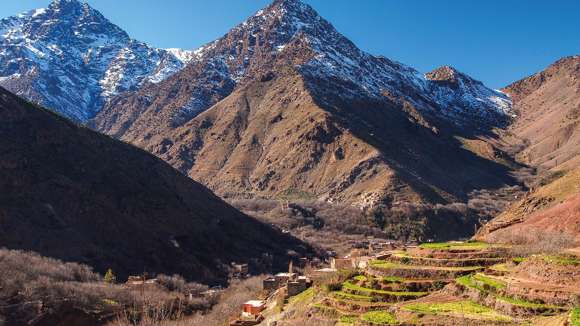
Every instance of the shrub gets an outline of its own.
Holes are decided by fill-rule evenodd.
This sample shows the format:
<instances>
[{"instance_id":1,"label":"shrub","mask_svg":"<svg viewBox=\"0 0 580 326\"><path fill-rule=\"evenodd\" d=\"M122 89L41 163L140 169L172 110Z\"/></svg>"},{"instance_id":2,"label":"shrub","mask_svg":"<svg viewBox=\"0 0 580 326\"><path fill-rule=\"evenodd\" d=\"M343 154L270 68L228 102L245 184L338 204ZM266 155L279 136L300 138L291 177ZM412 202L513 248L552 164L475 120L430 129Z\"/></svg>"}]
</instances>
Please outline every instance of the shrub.
<instances>
[{"instance_id":1,"label":"shrub","mask_svg":"<svg viewBox=\"0 0 580 326\"><path fill-rule=\"evenodd\" d=\"M104 281L108 283L112 284L116 282L116 277L113 272L112 269L109 268L106 273L104 277Z\"/></svg>"},{"instance_id":2,"label":"shrub","mask_svg":"<svg viewBox=\"0 0 580 326\"><path fill-rule=\"evenodd\" d=\"M187 283L184 278L178 275L169 276L161 274L157 276L158 283L163 286L170 291L181 292L185 292Z\"/></svg>"}]
</instances>

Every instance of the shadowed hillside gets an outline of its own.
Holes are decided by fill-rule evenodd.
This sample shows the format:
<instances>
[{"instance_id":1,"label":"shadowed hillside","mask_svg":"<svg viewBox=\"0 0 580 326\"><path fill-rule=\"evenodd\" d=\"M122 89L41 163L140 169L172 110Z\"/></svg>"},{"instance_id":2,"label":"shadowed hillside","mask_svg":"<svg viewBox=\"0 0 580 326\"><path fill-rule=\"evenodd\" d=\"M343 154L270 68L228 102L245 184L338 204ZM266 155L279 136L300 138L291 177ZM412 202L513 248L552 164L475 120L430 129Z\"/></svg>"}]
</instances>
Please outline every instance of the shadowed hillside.
<instances>
[{"instance_id":1,"label":"shadowed hillside","mask_svg":"<svg viewBox=\"0 0 580 326\"><path fill-rule=\"evenodd\" d=\"M190 279L210 282L223 281L227 275L226 265L233 261L250 263L252 267L281 266L287 264L287 249L305 253L306 248L299 242L241 213L225 203L201 185L184 176L157 158L128 144L116 141L70 122L41 108L36 107L0 88L0 217L0 246L37 251L43 255L92 265L101 273L109 267L122 277L147 271L181 274Z\"/></svg>"}]
</instances>

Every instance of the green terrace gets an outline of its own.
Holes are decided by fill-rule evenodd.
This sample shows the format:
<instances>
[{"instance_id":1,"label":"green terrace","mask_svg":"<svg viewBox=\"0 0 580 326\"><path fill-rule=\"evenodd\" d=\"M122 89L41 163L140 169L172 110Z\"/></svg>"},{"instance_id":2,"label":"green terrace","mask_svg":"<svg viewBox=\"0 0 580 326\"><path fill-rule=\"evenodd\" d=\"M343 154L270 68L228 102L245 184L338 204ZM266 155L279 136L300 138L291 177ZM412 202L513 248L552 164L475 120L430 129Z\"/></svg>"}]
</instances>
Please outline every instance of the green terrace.
<instances>
[{"instance_id":1,"label":"green terrace","mask_svg":"<svg viewBox=\"0 0 580 326\"><path fill-rule=\"evenodd\" d=\"M498 300L508 303L515 306L537 310L553 311L554 312L567 310L563 307L541 303L532 302L522 299L514 298L502 296L498 296Z\"/></svg>"},{"instance_id":2,"label":"green terrace","mask_svg":"<svg viewBox=\"0 0 580 326\"><path fill-rule=\"evenodd\" d=\"M457 278L456 282L464 286L487 292L487 291L498 292L506 288L507 284L503 281L487 276L483 274L478 273L476 274L467 275Z\"/></svg>"},{"instance_id":3,"label":"green terrace","mask_svg":"<svg viewBox=\"0 0 580 326\"><path fill-rule=\"evenodd\" d=\"M359 318L359 316L353 315L343 315L339 317L339 322L345 324L354 324Z\"/></svg>"},{"instance_id":4,"label":"green terrace","mask_svg":"<svg viewBox=\"0 0 580 326\"><path fill-rule=\"evenodd\" d=\"M345 292L341 291L335 291L331 293L331 296L335 298L361 302L372 302L376 300L374 297L365 295L359 295Z\"/></svg>"},{"instance_id":5,"label":"green terrace","mask_svg":"<svg viewBox=\"0 0 580 326\"><path fill-rule=\"evenodd\" d=\"M466 258L437 258L418 256L412 256L406 253L394 253L389 260L393 260L395 259L399 262L406 264L420 264L446 266L452 267L453 266L487 265L486 266L495 264L501 262L503 262L507 259L500 257L488 257Z\"/></svg>"},{"instance_id":6,"label":"green terrace","mask_svg":"<svg viewBox=\"0 0 580 326\"><path fill-rule=\"evenodd\" d=\"M329 305L323 302L319 302L312 305L312 307L313 307L324 313L333 314L333 315L337 315L338 318L341 318L345 316L352 317L353 313L352 312L337 308Z\"/></svg>"},{"instance_id":7,"label":"green terrace","mask_svg":"<svg viewBox=\"0 0 580 326\"><path fill-rule=\"evenodd\" d=\"M392 283L401 283L407 280L401 277L391 276L384 276L386 277L381 277L381 279L383 282ZM408 281L412 281L414 280L410 280Z\"/></svg>"},{"instance_id":8,"label":"green terrace","mask_svg":"<svg viewBox=\"0 0 580 326\"><path fill-rule=\"evenodd\" d=\"M483 266L458 266L460 267L451 266L453 267L443 266L414 265L396 263L387 261L379 260L374 260L370 262L370 266L383 269L398 269L421 270L431 270L448 271L467 272L471 272L483 269Z\"/></svg>"},{"instance_id":9,"label":"green terrace","mask_svg":"<svg viewBox=\"0 0 580 326\"><path fill-rule=\"evenodd\" d=\"M364 287L347 281L342 284L342 290L350 293L354 293L363 296L369 296L394 297L398 297L402 299L409 299L421 297L430 293L428 292L411 292L393 291L389 291L370 288Z\"/></svg>"},{"instance_id":10,"label":"green terrace","mask_svg":"<svg viewBox=\"0 0 580 326\"><path fill-rule=\"evenodd\" d=\"M541 257L547 262L552 264L556 264L566 266L576 266L580 265L580 260L577 256L567 255L547 255Z\"/></svg>"},{"instance_id":11,"label":"green terrace","mask_svg":"<svg viewBox=\"0 0 580 326\"><path fill-rule=\"evenodd\" d=\"M465 287L475 289L482 293L493 296L495 300L503 302L516 307L551 313L553 313L566 310L562 307L548 304L528 301L524 299L505 296L503 291L507 285L504 281L481 274L473 274L460 277L456 279L457 283Z\"/></svg>"},{"instance_id":12,"label":"green terrace","mask_svg":"<svg viewBox=\"0 0 580 326\"><path fill-rule=\"evenodd\" d=\"M580 307L577 307L572 310L570 314L570 324L573 326L580 326Z\"/></svg>"},{"instance_id":13,"label":"green terrace","mask_svg":"<svg viewBox=\"0 0 580 326\"><path fill-rule=\"evenodd\" d=\"M371 311L361 315L360 318L361 320L374 325L397 325L398 322L394 315L388 312L384 311Z\"/></svg>"},{"instance_id":14,"label":"green terrace","mask_svg":"<svg viewBox=\"0 0 580 326\"><path fill-rule=\"evenodd\" d=\"M489 270L496 272L503 273L507 273L511 271L511 268L505 263L499 263L501 264L496 264L489 267L488 266Z\"/></svg>"},{"instance_id":15,"label":"green terrace","mask_svg":"<svg viewBox=\"0 0 580 326\"><path fill-rule=\"evenodd\" d=\"M480 250L495 247L503 247L500 246L483 242L474 241L472 242L453 242L431 243L424 243L418 246L421 248L426 249L447 250Z\"/></svg>"},{"instance_id":16,"label":"green terrace","mask_svg":"<svg viewBox=\"0 0 580 326\"><path fill-rule=\"evenodd\" d=\"M504 321L508 322L513 320L511 317L503 315L492 309L468 300L460 301L441 303L414 303L403 306L403 309L412 312L423 314L454 316L464 317L478 319L483 319L497 321Z\"/></svg>"}]
</instances>

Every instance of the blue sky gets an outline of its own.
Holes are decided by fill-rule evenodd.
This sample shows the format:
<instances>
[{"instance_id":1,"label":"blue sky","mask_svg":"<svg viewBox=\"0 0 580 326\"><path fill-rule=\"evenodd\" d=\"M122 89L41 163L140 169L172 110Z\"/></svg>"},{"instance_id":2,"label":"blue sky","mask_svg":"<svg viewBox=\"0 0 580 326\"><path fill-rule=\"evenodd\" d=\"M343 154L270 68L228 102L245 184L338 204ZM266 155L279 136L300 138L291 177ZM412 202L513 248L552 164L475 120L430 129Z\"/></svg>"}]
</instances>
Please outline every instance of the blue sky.
<instances>
[{"instance_id":1,"label":"blue sky","mask_svg":"<svg viewBox=\"0 0 580 326\"><path fill-rule=\"evenodd\" d=\"M365 51L395 59L425 72L442 65L452 65L493 87L499 88L542 69L562 56L580 54L580 1L576 0L341 0L303 0L311 5L340 31ZM159 47L179 47L189 49L196 48L226 33L229 29L270 2L265 0L85 0L112 21L124 29L133 37ZM50 0L1 0L0 5L0 17L9 16L26 10L48 6Z\"/></svg>"}]
</instances>

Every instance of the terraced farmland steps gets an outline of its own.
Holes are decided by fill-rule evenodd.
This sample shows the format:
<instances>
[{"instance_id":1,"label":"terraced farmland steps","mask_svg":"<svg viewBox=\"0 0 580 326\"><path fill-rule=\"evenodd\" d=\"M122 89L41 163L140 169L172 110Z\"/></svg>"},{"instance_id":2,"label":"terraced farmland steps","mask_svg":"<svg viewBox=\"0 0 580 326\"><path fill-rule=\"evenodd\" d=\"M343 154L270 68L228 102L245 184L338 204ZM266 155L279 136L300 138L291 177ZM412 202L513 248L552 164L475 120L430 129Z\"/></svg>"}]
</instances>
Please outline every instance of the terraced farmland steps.
<instances>
[{"instance_id":1,"label":"terraced farmland steps","mask_svg":"<svg viewBox=\"0 0 580 326\"><path fill-rule=\"evenodd\" d=\"M364 268L347 277L315 304L317 310L336 321L338 326L353 325L521 325L539 326L543 325L580 326L580 265L579 257L562 255L547 256L543 255L512 258L511 247L478 242L427 244L416 247L381 253Z\"/></svg>"}]
</instances>

